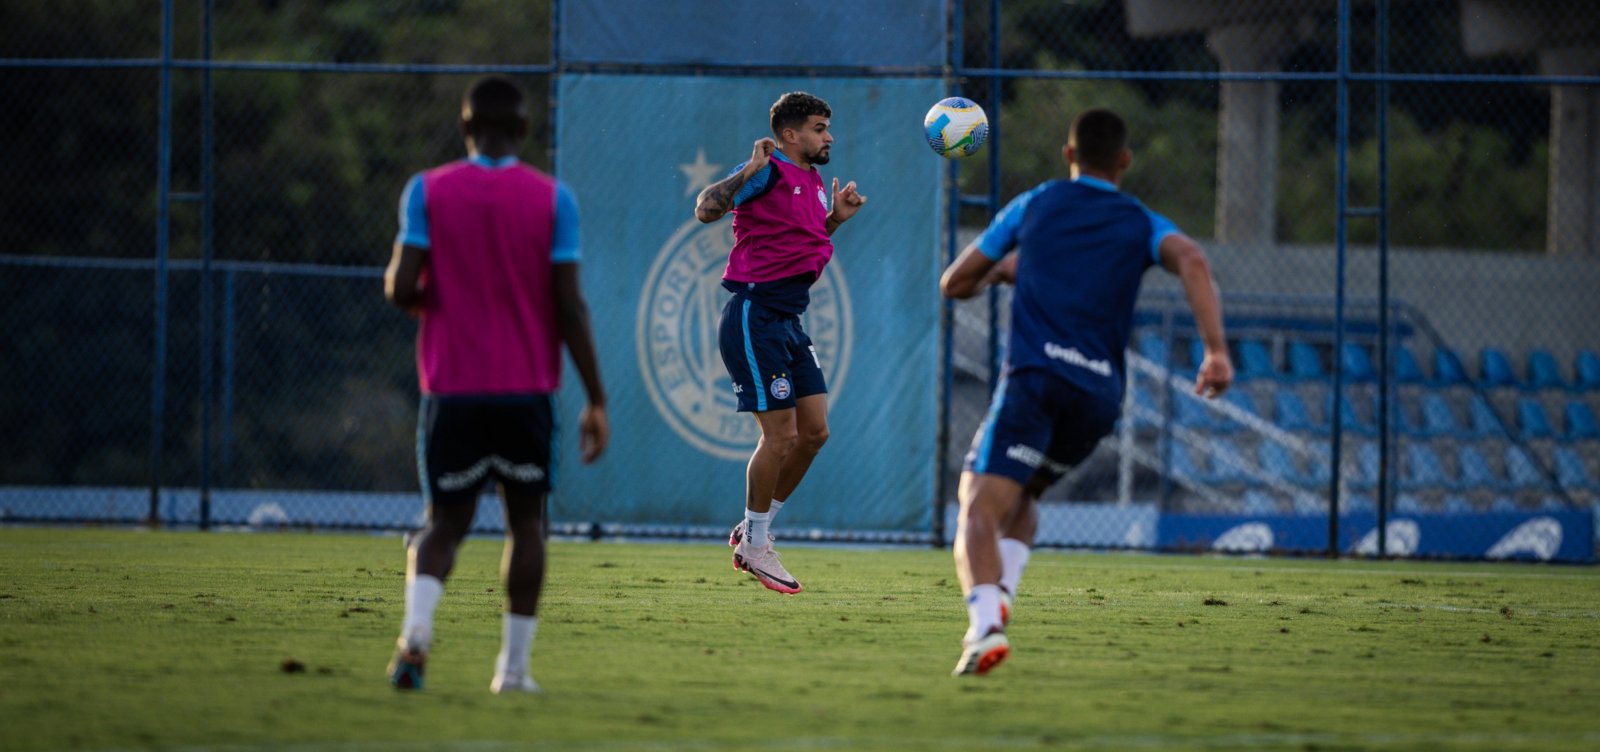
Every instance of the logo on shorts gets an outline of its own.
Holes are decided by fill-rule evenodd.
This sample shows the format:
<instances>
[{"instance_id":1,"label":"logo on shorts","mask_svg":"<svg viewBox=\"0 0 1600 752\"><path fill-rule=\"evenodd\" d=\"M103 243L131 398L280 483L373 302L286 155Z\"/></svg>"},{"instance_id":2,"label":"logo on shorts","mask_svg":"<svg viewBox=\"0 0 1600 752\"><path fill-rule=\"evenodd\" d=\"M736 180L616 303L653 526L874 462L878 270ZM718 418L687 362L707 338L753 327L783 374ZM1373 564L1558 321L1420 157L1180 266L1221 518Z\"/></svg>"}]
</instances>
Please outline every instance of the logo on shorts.
<instances>
[{"instance_id":1,"label":"logo on shorts","mask_svg":"<svg viewBox=\"0 0 1600 752\"><path fill-rule=\"evenodd\" d=\"M791 385L789 380L785 378L780 377L773 380L770 385L770 391L774 398L781 400L788 398L791 392Z\"/></svg>"},{"instance_id":2,"label":"logo on shorts","mask_svg":"<svg viewBox=\"0 0 1600 752\"><path fill-rule=\"evenodd\" d=\"M710 455L736 460L747 459L760 437L756 422L736 412L737 399L719 352L718 320L729 293L721 287L721 277L733 244L731 222L723 221L707 225L691 218L674 232L661 247L644 281L639 304L635 336L638 362L651 401L666 423L685 441ZM852 331L850 297L838 259L833 260L810 291L811 302L801 324L816 346L829 393L836 397L843 387L849 366ZM793 387L785 380L785 391Z\"/></svg>"}]
</instances>

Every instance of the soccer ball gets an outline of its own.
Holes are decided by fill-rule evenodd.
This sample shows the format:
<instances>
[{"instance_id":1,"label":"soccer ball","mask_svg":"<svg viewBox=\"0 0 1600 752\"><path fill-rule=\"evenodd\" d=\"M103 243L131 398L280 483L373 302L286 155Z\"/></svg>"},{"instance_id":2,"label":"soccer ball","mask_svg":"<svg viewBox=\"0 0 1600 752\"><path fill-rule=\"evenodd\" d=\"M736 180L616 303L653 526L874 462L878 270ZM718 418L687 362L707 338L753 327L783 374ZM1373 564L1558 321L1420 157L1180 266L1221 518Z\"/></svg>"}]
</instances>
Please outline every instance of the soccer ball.
<instances>
[{"instance_id":1,"label":"soccer ball","mask_svg":"<svg viewBox=\"0 0 1600 752\"><path fill-rule=\"evenodd\" d=\"M940 101L929 110L924 120L925 135L931 148L943 157L954 159L969 156L979 151L988 138L988 121L983 109L976 103L963 97L950 97Z\"/></svg>"}]
</instances>

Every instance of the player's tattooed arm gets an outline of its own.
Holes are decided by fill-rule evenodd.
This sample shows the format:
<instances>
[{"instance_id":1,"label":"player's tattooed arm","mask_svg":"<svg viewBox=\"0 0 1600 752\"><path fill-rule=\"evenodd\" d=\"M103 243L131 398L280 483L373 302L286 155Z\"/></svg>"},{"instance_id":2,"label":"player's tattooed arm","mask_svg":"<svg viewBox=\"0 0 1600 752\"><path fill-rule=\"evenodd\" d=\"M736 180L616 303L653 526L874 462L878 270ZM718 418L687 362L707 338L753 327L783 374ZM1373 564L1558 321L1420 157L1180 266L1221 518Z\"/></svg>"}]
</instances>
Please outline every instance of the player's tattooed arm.
<instances>
[{"instance_id":1,"label":"player's tattooed arm","mask_svg":"<svg viewBox=\"0 0 1600 752\"><path fill-rule=\"evenodd\" d=\"M704 189L696 200L695 217L704 224L716 221L731 211L736 196L745 183L756 175L768 165L771 155L777 148L775 140L769 138L761 138L754 143L751 158L740 171Z\"/></svg>"}]
</instances>

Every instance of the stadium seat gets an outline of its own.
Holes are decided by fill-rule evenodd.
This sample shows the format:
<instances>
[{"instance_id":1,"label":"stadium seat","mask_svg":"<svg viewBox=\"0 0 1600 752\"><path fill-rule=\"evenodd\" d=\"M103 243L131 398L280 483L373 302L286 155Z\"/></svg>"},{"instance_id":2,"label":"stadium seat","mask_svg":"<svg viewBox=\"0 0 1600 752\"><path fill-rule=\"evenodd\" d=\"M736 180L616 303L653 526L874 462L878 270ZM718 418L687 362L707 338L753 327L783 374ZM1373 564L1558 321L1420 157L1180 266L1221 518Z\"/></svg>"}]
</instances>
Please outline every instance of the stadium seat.
<instances>
[{"instance_id":1,"label":"stadium seat","mask_svg":"<svg viewBox=\"0 0 1600 752\"><path fill-rule=\"evenodd\" d=\"M1480 383L1487 388L1495 388L1517 386L1517 380L1511 366L1510 360L1504 352L1494 347L1484 347L1480 352Z\"/></svg>"},{"instance_id":2,"label":"stadium seat","mask_svg":"<svg viewBox=\"0 0 1600 752\"><path fill-rule=\"evenodd\" d=\"M1326 441L1312 441L1312 451L1306 462L1307 471L1305 477L1314 484L1320 486L1327 486L1331 481L1331 444Z\"/></svg>"},{"instance_id":3,"label":"stadium seat","mask_svg":"<svg viewBox=\"0 0 1600 752\"><path fill-rule=\"evenodd\" d=\"M1431 446L1425 443L1411 442L1406 445L1406 457L1405 470L1402 475L1401 486L1408 489L1441 488L1456 488L1460 485L1447 471L1441 459Z\"/></svg>"},{"instance_id":4,"label":"stadium seat","mask_svg":"<svg viewBox=\"0 0 1600 752\"><path fill-rule=\"evenodd\" d=\"M1167 342L1156 332L1147 329L1141 332L1137 340L1138 353L1163 368L1170 366L1170 349Z\"/></svg>"},{"instance_id":5,"label":"stadium seat","mask_svg":"<svg viewBox=\"0 0 1600 752\"><path fill-rule=\"evenodd\" d=\"M1442 395L1436 392L1426 392L1421 399L1422 424L1422 434L1432 436L1456 436L1464 434L1449 404Z\"/></svg>"},{"instance_id":6,"label":"stadium seat","mask_svg":"<svg viewBox=\"0 0 1600 752\"><path fill-rule=\"evenodd\" d=\"M1281 389L1274 393L1274 405L1276 422L1278 426L1287 430L1301 432L1326 432L1326 427L1318 424L1311 419L1308 408L1297 392L1289 389Z\"/></svg>"},{"instance_id":7,"label":"stadium seat","mask_svg":"<svg viewBox=\"0 0 1600 752\"><path fill-rule=\"evenodd\" d=\"M1280 376L1273 365L1270 354L1264 342L1253 339L1246 339L1241 341L1239 345L1240 365L1239 375L1241 380L1251 379L1274 378Z\"/></svg>"},{"instance_id":8,"label":"stadium seat","mask_svg":"<svg viewBox=\"0 0 1600 752\"><path fill-rule=\"evenodd\" d=\"M1292 454L1287 447L1277 441L1263 440L1257 447L1257 463L1264 473L1273 477L1277 477L1298 485L1310 485L1314 480L1301 472Z\"/></svg>"},{"instance_id":9,"label":"stadium seat","mask_svg":"<svg viewBox=\"0 0 1600 752\"><path fill-rule=\"evenodd\" d=\"M1533 350L1528 357L1528 387L1536 389L1561 389L1567 386L1561 375L1558 362L1550 352L1545 350Z\"/></svg>"},{"instance_id":10,"label":"stadium seat","mask_svg":"<svg viewBox=\"0 0 1600 752\"><path fill-rule=\"evenodd\" d=\"M1401 346L1395 348L1394 355L1394 370L1395 380L1401 384L1421 384L1424 380L1423 374L1415 358L1407 347Z\"/></svg>"},{"instance_id":11,"label":"stadium seat","mask_svg":"<svg viewBox=\"0 0 1600 752\"><path fill-rule=\"evenodd\" d=\"M1135 426L1156 426L1164 417L1154 392L1150 389L1134 388L1135 420Z\"/></svg>"},{"instance_id":12,"label":"stadium seat","mask_svg":"<svg viewBox=\"0 0 1600 752\"><path fill-rule=\"evenodd\" d=\"M1171 447L1170 458L1170 472L1173 477L1193 481L1203 481L1206 472L1195 460L1193 455L1187 446L1175 444Z\"/></svg>"},{"instance_id":13,"label":"stadium seat","mask_svg":"<svg viewBox=\"0 0 1600 752\"><path fill-rule=\"evenodd\" d=\"M1480 450L1474 445L1464 445L1458 448L1458 464L1460 481L1464 487L1470 490L1504 490L1507 486L1506 482L1489 463Z\"/></svg>"},{"instance_id":14,"label":"stadium seat","mask_svg":"<svg viewBox=\"0 0 1600 752\"><path fill-rule=\"evenodd\" d=\"M1342 349L1341 366L1346 380L1352 382L1371 382L1376 380L1377 376L1372 360L1365 347L1355 343L1345 342Z\"/></svg>"},{"instance_id":15,"label":"stadium seat","mask_svg":"<svg viewBox=\"0 0 1600 752\"><path fill-rule=\"evenodd\" d=\"M1565 439L1569 441L1600 440L1600 424L1590 406L1584 401L1575 399L1568 402L1564 410L1566 426Z\"/></svg>"},{"instance_id":16,"label":"stadium seat","mask_svg":"<svg viewBox=\"0 0 1600 752\"><path fill-rule=\"evenodd\" d=\"M1398 514L1414 515L1426 512L1421 501L1415 494L1405 493L1398 494L1394 502L1393 511Z\"/></svg>"},{"instance_id":17,"label":"stadium seat","mask_svg":"<svg viewBox=\"0 0 1600 752\"><path fill-rule=\"evenodd\" d=\"M1469 513L1475 510L1469 500L1459 495L1448 495L1444 501L1444 511L1450 513Z\"/></svg>"},{"instance_id":18,"label":"stadium seat","mask_svg":"<svg viewBox=\"0 0 1600 752\"><path fill-rule=\"evenodd\" d=\"M1505 513L1518 512L1519 510L1514 500L1505 496L1497 496L1494 500L1490 507L1491 511Z\"/></svg>"},{"instance_id":19,"label":"stadium seat","mask_svg":"<svg viewBox=\"0 0 1600 752\"><path fill-rule=\"evenodd\" d=\"M1504 427L1494 409L1482 395L1474 395L1469 403L1470 429L1470 435L1477 437L1499 437L1505 435Z\"/></svg>"},{"instance_id":20,"label":"stadium seat","mask_svg":"<svg viewBox=\"0 0 1600 752\"><path fill-rule=\"evenodd\" d=\"M1376 506L1375 502L1371 497L1361 494L1351 493L1343 501L1341 511L1345 513L1372 513L1376 511Z\"/></svg>"},{"instance_id":21,"label":"stadium seat","mask_svg":"<svg viewBox=\"0 0 1600 752\"><path fill-rule=\"evenodd\" d=\"M1466 385L1469 383L1463 366L1458 355L1449 349L1440 347L1434 350L1434 370L1433 385L1440 387L1449 387Z\"/></svg>"},{"instance_id":22,"label":"stadium seat","mask_svg":"<svg viewBox=\"0 0 1600 752\"><path fill-rule=\"evenodd\" d=\"M1174 418L1179 425L1198 430L1207 431L1214 431L1221 430L1221 421L1216 419L1211 409L1202 403L1201 399L1189 394L1175 394L1173 395L1174 405Z\"/></svg>"},{"instance_id":23,"label":"stadium seat","mask_svg":"<svg viewBox=\"0 0 1600 752\"><path fill-rule=\"evenodd\" d=\"M1244 484L1253 483L1255 479L1248 473L1248 460L1235 442L1226 438L1216 438L1208 442L1208 462L1202 466L1202 480L1214 484Z\"/></svg>"},{"instance_id":24,"label":"stadium seat","mask_svg":"<svg viewBox=\"0 0 1600 752\"><path fill-rule=\"evenodd\" d=\"M1225 404L1250 415L1260 417L1260 413L1256 408L1255 402L1248 393L1241 389L1231 389L1221 398ZM1225 431L1234 431L1244 428L1243 424L1228 414L1218 413L1213 416L1219 424L1219 429Z\"/></svg>"},{"instance_id":25,"label":"stadium seat","mask_svg":"<svg viewBox=\"0 0 1600 752\"><path fill-rule=\"evenodd\" d=\"M1537 398L1524 397L1517 400L1518 425L1523 439L1542 439L1555 437L1555 432L1542 403Z\"/></svg>"},{"instance_id":26,"label":"stadium seat","mask_svg":"<svg viewBox=\"0 0 1600 752\"><path fill-rule=\"evenodd\" d=\"M1575 365L1576 377L1576 386L1581 389L1588 390L1600 390L1600 355L1588 350L1578 352Z\"/></svg>"},{"instance_id":27,"label":"stadium seat","mask_svg":"<svg viewBox=\"0 0 1600 752\"><path fill-rule=\"evenodd\" d=\"M1327 378L1327 374L1323 368L1320 357L1314 347L1309 343L1298 340L1290 342L1289 349L1289 355L1290 375L1294 378L1302 380L1323 380Z\"/></svg>"},{"instance_id":28,"label":"stadium seat","mask_svg":"<svg viewBox=\"0 0 1600 752\"><path fill-rule=\"evenodd\" d=\"M1379 479L1380 454L1377 442L1360 442L1355 451L1356 460L1355 475L1350 480L1350 487L1360 489L1366 489L1375 488Z\"/></svg>"},{"instance_id":29,"label":"stadium seat","mask_svg":"<svg viewBox=\"0 0 1600 752\"><path fill-rule=\"evenodd\" d=\"M1590 475L1580 455L1570 447L1558 447L1554 454L1557 479L1561 486L1569 490L1600 491L1600 482Z\"/></svg>"},{"instance_id":30,"label":"stadium seat","mask_svg":"<svg viewBox=\"0 0 1600 752\"><path fill-rule=\"evenodd\" d=\"M1507 471L1507 480L1511 487L1517 489L1535 489L1550 488L1549 479L1528 452L1521 446L1508 444L1505 449L1505 464Z\"/></svg>"},{"instance_id":31,"label":"stadium seat","mask_svg":"<svg viewBox=\"0 0 1600 752\"><path fill-rule=\"evenodd\" d=\"M1410 435L1418 435L1422 434L1422 428L1411 418L1410 414L1405 408L1404 403L1397 399L1391 398L1388 408L1390 424L1396 426L1400 432ZM1382 405L1381 394L1377 392L1372 392L1370 402L1371 425L1375 431L1382 427L1383 423L1380 419Z\"/></svg>"},{"instance_id":32,"label":"stadium seat","mask_svg":"<svg viewBox=\"0 0 1600 752\"><path fill-rule=\"evenodd\" d=\"M1248 515L1269 515L1279 513L1277 499L1265 492L1257 489L1252 489L1245 492L1243 503L1243 514Z\"/></svg>"},{"instance_id":33,"label":"stadium seat","mask_svg":"<svg viewBox=\"0 0 1600 752\"><path fill-rule=\"evenodd\" d=\"M1341 426L1344 430L1363 435L1372 435L1376 433L1376 428L1372 423L1362 420L1355 411L1352 398L1348 394L1341 402L1339 411L1340 415ZM1329 390L1326 395L1324 401L1324 415L1331 415L1333 411L1333 391Z\"/></svg>"}]
</instances>

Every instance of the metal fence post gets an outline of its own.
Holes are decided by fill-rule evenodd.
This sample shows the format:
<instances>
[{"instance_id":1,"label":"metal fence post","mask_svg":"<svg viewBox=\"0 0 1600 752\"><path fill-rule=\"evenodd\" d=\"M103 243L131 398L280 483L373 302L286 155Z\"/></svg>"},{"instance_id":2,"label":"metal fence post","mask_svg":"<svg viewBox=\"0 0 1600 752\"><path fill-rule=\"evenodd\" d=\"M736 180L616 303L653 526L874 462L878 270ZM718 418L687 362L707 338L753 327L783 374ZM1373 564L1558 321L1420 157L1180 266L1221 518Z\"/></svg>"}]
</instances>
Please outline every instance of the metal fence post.
<instances>
[{"instance_id":1,"label":"metal fence post","mask_svg":"<svg viewBox=\"0 0 1600 752\"><path fill-rule=\"evenodd\" d=\"M158 204L154 306L154 342L151 411L151 454L149 507L146 524L160 525L160 490L162 479L162 453L164 437L164 410L167 333L168 257L170 237L171 162L172 120L171 86L173 55L173 0L162 0L161 63L159 78L158 144Z\"/></svg>"}]
</instances>

